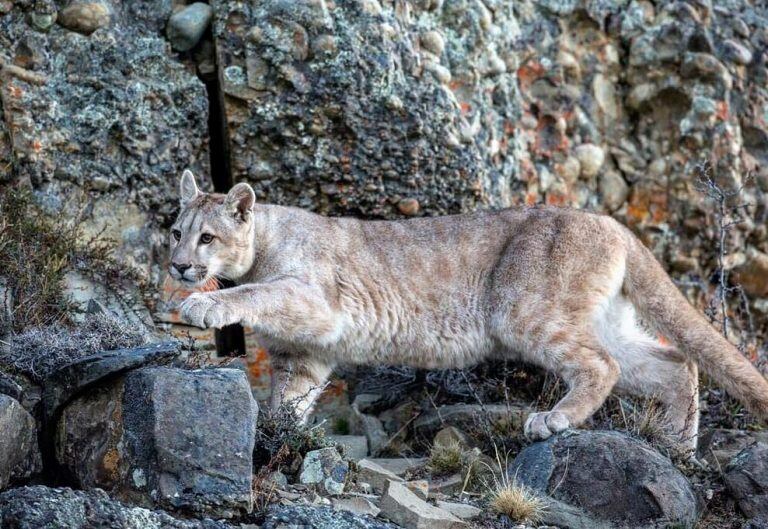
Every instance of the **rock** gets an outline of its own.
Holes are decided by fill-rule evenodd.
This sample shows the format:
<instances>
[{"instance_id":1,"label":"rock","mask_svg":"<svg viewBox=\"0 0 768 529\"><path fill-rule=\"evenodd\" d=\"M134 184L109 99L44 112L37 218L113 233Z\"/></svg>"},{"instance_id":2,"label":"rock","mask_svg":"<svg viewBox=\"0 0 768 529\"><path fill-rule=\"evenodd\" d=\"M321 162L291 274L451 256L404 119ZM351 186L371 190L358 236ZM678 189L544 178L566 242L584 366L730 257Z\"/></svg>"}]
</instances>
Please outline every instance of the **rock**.
<instances>
[{"instance_id":1,"label":"rock","mask_svg":"<svg viewBox=\"0 0 768 529\"><path fill-rule=\"evenodd\" d=\"M340 445L344 448L344 455L347 459L354 460L364 459L368 454L368 444L366 436L342 435L331 435L327 438L334 443Z\"/></svg>"},{"instance_id":2,"label":"rock","mask_svg":"<svg viewBox=\"0 0 768 529\"><path fill-rule=\"evenodd\" d=\"M431 477L429 481L429 491L430 497L450 496L462 492L465 484L465 479L459 472L448 476Z\"/></svg>"},{"instance_id":3,"label":"rock","mask_svg":"<svg viewBox=\"0 0 768 529\"><path fill-rule=\"evenodd\" d=\"M599 191L602 198L602 202L609 211L613 212L619 209L626 202L629 192L629 186L617 171L607 170L601 174L599 181Z\"/></svg>"},{"instance_id":4,"label":"rock","mask_svg":"<svg viewBox=\"0 0 768 529\"><path fill-rule=\"evenodd\" d=\"M742 450L728 465L725 470L724 479L729 491L736 500L741 511L749 518L764 518L768 521L768 443L758 442Z\"/></svg>"},{"instance_id":5,"label":"rock","mask_svg":"<svg viewBox=\"0 0 768 529\"><path fill-rule=\"evenodd\" d=\"M111 499L103 490L77 491L66 488L50 488L38 485L13 489L0 494L0 526L21 529L55 528L60 529L93 529L97 528L122 529L147 529L152 528L185 529L235 529L234 526L209 519L199 520L187 520L177 519L162 511L151 511L143 508L127 505Z\"/></svg>"},{"instance_id":6,"label":"rock","mask_svg":"<svg viewBox=\"0 0 768 529\"><path fill-rule=\"evenodd\" d=\"M421 479L423 480L418 480L408 481L404 483L406 487L417 495L420 499L426 500L429 496L429 481Z\"/></svg>"},{"instance_id":7,"label":"rock","mask_svg":"<svg viewBox=\"0 0 768 529\"><path fill-rule=\"evenodd\" d=\"M398 203L398 209L403 215L408 216L414 216L418 214L420 210L420 205L418 200L413 198L403 198Z\"/></svg>"},{"instance_id":8,"label":"rock","mask_svg":"<svg viewBox=\"0 0 768 529\"><path fill-rule=\"evenodd\" d=\"M81 358L70 359L67 364L55 370L46 379L44 383L45 388L43 394L44 416L47 422L54 423L60 409L64 405L76 394L89 387L94 386L104 380L146 365L167 361L178 356L181 351L181 343L176 341L166 341L140 347L120 349L102 352Z\"/></svg>"},{"instance_id":9,"label":"rock","mask_svg":"<svg viewBox=\"0 0 768 529\"><path fill-rule=\"evenodd\" d=\"M355 396L352 406L354 409L362 413L367 413L369 414L373 412L378 404L383 400L380 394L363 393Z\"/></svg>"},{"instance_id":10,"label":"rock","mask_svg":"<svg viewBox=\"0 0 768 529\"><path fill-rule=\"evenodd\" d=\"M4 489L9 483L25 479L42 470L41 456L38 449L36 421L21 405L18 401L6 395L0 395L0 448L0 490Z\"/></svg>"},{"instance_id":11,"label":"rock","mask_svg":"<svg viewBox=\"0 0 768 529\"><path fill-rule=\"evenodd\" d=\"M348 511L358 515L367 515L375 518L380 512L381 510L368 499L361 497L351 497L349 498L331 498L332 505L335 510L339 510Z\"/></svg>"},{"instance_id":12,"label":"rock","mask_svg":"<svg viewBox=\"0 0 768 529\"><path fill-rule=\"evenodd\" d=\"M747 65L752 62L753 55L751 51L738 42L730 39L723 42L723 50L726 58L736 64L743 65Z\"/></svg>"},{"instance_id":13,"label":"rock","mask_svg":"<svg viewBox=\"0 0 768 529\"><path fill-rule=\"evenodd\" d=\"M465 433L453 426L447 426L439 431L435 436L433 441L433 445L439 445L448 446L453 443L457 444L466 450L472 447L469 439Z\"/></svg>"},{"instance_id":14,"label":"rock","mask_svg":"<svg viewBox=\"0 0 768 529\"><path fill-rule=\"evenodd\" d=\"M744 264L737 267L733 270L735 280L748 294L758 297L764 297L768 296L768 254L759 251L750 247L747 251L747 258Z\"/></svg>"},{"instance_id":15,"label":"rock","mask_svg":"<svg viewBox=\"0 0 768 529\"><path fill-rule=\"evenodd\" d=\"M455 516L463 520L472 520L477 518L484 512L479 508L468 504L442 501L438 500L436 503L437 507L449 512Z\"/></svg>"},{"instance_id":16,"label":"rock","mask_svg":"<svg viewBox=\"0 0 768 529\"><path fill-rule=\"evenodd\" d=\"M309 3L296 9L278 0L263 1L246 9L233 0L214 0L214 30L224 101L223 105L234 180L248 180L264 201L310 208L321 213L393 218L419 214L442 214L511 203L508 191L515 181L514 145L495 140L505 136L504 126L515 122L521 105L515 96L515 72L506 71L478 82L470 80L481 67L481 59L489 54L485 36L493 32L496 49L511 50L517 31L512 5L497 5L491 18L482 2L466 2L457 13L408 4L413 16L400 16L400 7L375 1L338 3L330 10ZM470 110L469 122L477 115L480 131L463 143L451 144L446 139L457 135L463 118L461 106ZM446 84L453 76L446 66L424 58L424 54L450 56L451 71L467 73L457 84ZM318 38L324 43L320 53L297 54L296 34L316 49ZM265 176L258 171L255 159L272 168ZM248 75L227 76L235 67ZM318 122L312 129L296 124ZM488 23L488 30L479 25L479 19ZM240 37L255 34L256 40Z\"/></svg>"},{"instance_id":17,"label":"rock","mask_svg":"<svg viewBox=\"0 0 768 529\"><path fill-rule=\"evenodd\" d=\"M439 57L442 53L445 46L445 42L442 36L438 31L432 30L423 33L420 37L421 47Z\"/></svg>"},{"instance_id":18,"label":"rock","mask_svg":"<svg viewBox=\"0 0 768 529\"><path fill-rule=\"evenodd\" d=\"M757 442L768 443L768 431L750 431L726 429L707 429L700 434L697 450L698 457L708 462L716 468L725 468L733 458L748 446Z\"/></svg>"},{"instance_id":19,"label":"rock","mask_svg":"<svg viewBox=\"0 0 768 529\"><path fill-rule=\"evenodd\" d=\"M213 11L210 5L200 2L194 2L173 14L169 19L166 33L174 49L183 52L188 51L197 45L211 21L213 16Z\"/></svg>"},{"instance_id":20,"label":"rock","mask_svg":"<svg viewBox=\"0 0 768 529\"><path fill-rule=\"evenodd\" d=\"M593 144L583 144L578 146L574 149L574 153L580 164L581 176L585 178L590 178L596 176L600 170L605 160L605 154L602 148Z\"/></svg>"},{"instance_id":21,"label":"rock","mask_svg":"<svg viewBox=\"0 0 768 529\"><path fill-rule=\"evenodd\" d=\"M368 461L399 477L405 477L407 474L412 472L425 466L428 460L427 458L369 458Z\"/></svg>"},{"instance_id":22,"label":"rock","mask_svg":"<svg viewBox=\"0 0 768 529\"><path fill-rule=\"evenodd\" d=\"M269 511L261 529L286 529L301 528L324 529L398 529L395 525L374 519L366 515L360 515L344 510L336 510L325 507L297 506L273 506Z\"/></svg>"},{"instance_id":23,"label":"rock","mask_svg":"<svg viewBox=\"0 0 768 529\"><path fill-rule=\"evenodd\" d=\"M698 516L696 498L689 482L668 460L643 443L616 432L588 431L568 431L542 442L535 443L522 451L509 467L508 473L520 483L556 501L544 512L542 523L566 527L619 525L630 528L645 528L662 524L675 524L685 527L694 526ZM564 509L555 506L557 502L565 505Z\"/></svg>"},{"instance_id":24,"label":"rock","mask_svg":"<svg viewBox=\"0 0 768 529\"><path fill-rule=\"evenodd\" d=\"M109 26L110 22L110 12L107 6L98 2L86 2L84 3L74 3L63 9L58 13L57 22L62 26L68 29L85 35L89 35L98 29Z\"/></svg>"},{"instance_id":25,"label":"rock","mask_svg":"<svg viewBox=\"0 0 768 529\"><path fill-rule=\"evenodd\" d=\"M341 494L344 490L345 483L349 468L349 463L343 460L334 446L311 451L306 454L302 463L301 471L299 479L302 484L309 484L316 485L324 492L328 494L335 495Z\"/></svg>"},{"instance_id":26,"label":"rock","mask_svg":"<svg viewBox=\"0 0 768 529\"><path fill-rule=\"evenodd\" d=\"M252 509L251 480L255 429L258 409L243 371L232 369L185 370L160 367L151 367L132 371L117 382L99 387L78 397L64 409L58 425L56 455L58 461L83 488L104 488L119 499L142 505L226 518Z\"/></svg>"},{"instance_id":27,"label":"rock","mask_svg":"<svg viewBox=\"0 0 768 529\"><path fill-rule=\"evenodd\" d=\"M413 423L414 433L417 437L432 439L435 433L443 427L449 425L460 429L465 432L476 430L482 425L481 421L488 420L494 423L507 422L510 429L522 429L523 419L528 412L526 407L513 404L490 404L482 406L474 404L456 404L442 406L438 409L431 409L421 415Z\"/></svg>"},{"instance_id":28,"label":"rock","mask_svg":"<svg viewBox=\"0 0 768 529\"><path fill-rule=\"evenodd\" d=\"M363 459L357 463L358 481L364 482L370 484L375 492L380 494L385 491L389 481L402 482L402 478L368 459Z\"/></svg>"},{"instance_id":29,"label":"rock","mask_svg":"<svg viewBox=\"0 0 768 529\"><path fill-rule=\"evenodd\" d=\"M386 447L389 441L389 437L384 429L382 424L377 416L359 413L355 411L355 418L360 425L360 429L366 438L368 443L368 450L370 454L377 455L382 449Z\"/></svg>"},{"instance_id":30,"label":"rock","mask_svg":"<svg viewBox=\"0 0 768 529\"><path fill-rule=\"evenodd\" d=\"M288 480L286 475L279 471L273 471L267 475L266 480L271 485L280 490L285 490L288 486Z\"/></svg>"},{"instance_id":31,"label":"rock","mask_svg":"<svg viewBox=\"0 0 768 529\"><path fill-rule=\"evenodd\" d=\"M382 497L380 507L384 516L406 529L455 529L467 527L464 522L449 512L431 505L417 496L401 483L390 481Z\"/></svg>"}]
</instances>

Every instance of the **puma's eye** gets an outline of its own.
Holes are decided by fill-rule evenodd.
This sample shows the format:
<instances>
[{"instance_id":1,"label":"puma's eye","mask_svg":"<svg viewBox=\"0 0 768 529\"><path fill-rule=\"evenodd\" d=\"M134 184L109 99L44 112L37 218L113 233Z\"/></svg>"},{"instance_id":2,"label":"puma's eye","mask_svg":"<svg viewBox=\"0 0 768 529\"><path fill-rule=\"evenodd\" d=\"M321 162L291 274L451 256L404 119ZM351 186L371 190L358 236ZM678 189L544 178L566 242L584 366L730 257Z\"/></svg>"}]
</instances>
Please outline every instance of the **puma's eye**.
<instances>
[{"instance_id":1,"label":"puma's eye","mask_svg":"<svg viewBox=\"0 0 768 529\"><path fill-rule=\"evenodd\" d=\"M200 239L200 243L203 244L208 244L212 242L214 238L214 236L210 234L205 233L201 235Z\"/></svg>"},{"instance_id":2,"label":"puma's eye","mask_svg":"<svg viewBox=\"0 0 768 529\"><path fill-rule=\"evenodd\" d=\"M173 230L172 233L173 238L177 241L179 241L181 237L181 232L178 230Z\"/></svg>"}]
</instances>

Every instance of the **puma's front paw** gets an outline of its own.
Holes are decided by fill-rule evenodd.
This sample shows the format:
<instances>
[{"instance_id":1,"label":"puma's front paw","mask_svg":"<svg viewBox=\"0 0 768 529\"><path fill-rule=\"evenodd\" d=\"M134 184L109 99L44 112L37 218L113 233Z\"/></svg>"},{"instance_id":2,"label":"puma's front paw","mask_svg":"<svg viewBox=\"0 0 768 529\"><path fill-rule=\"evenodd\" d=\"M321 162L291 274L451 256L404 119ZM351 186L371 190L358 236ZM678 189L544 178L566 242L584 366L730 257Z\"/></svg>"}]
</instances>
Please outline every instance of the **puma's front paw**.
<instances>
[{"instance_id":1,"label":"puma's front paw","mask_svg":"<svg viewBox=\"0 0 768 529\"><path fill-rule=\"evenodd\" d=\"M232 310L228 309L219 297L217 293L213 292L211 293L195 293L191 295L181 304L180 308L182 319L194 326L205 328L221 328L225 326L240 322Z\"/></svg>"},{"instance_id":2,"label":"puma's front paw","mask_svg":"<svg viewBox=\"0 0 768 529\"><path fill-rule=\"evenodd\" d=\"M526 420L524 427L525 436L529 439L534 441L547 439L552 435L568 429L571 425L569 419L564 413L556 411L542 412L531 413Z\"/></svg>"}]
</instances>

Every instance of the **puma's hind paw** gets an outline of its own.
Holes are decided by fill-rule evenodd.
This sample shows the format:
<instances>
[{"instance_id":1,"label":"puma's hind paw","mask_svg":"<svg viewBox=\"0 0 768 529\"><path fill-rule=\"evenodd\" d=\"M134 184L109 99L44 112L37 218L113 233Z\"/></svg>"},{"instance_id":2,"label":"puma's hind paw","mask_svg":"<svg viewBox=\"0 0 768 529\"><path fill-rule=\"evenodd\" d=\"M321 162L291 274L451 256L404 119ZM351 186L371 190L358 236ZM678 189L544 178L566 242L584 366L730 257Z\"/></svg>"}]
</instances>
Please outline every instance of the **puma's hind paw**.
<instances>
[{"instance_id":1,"label":"puma's hind paw","mask_svg":"<svg viewBox=\"0 0 768 529\"><path fill-rule=\"evenodd\" d=\"M543 440L548 438L552 435L570 428L570 421L564 413L557 411L551 411L547 412L536 412L529 415L524 426L524 433L527 438L534 441Z\"/></svg>"}]
</instances>

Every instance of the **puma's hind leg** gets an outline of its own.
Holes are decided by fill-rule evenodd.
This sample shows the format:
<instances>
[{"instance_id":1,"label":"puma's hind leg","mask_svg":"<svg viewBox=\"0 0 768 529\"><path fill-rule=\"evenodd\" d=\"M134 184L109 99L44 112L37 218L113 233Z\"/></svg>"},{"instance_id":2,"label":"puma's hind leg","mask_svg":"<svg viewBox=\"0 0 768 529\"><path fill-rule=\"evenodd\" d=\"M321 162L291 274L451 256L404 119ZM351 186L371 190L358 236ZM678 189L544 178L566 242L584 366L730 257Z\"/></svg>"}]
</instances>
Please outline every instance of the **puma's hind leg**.
<instances>
[{"instance_id":1,"label":"puma's hind leg","mask_svg":"<svg viewBox=\"0 0 768 529\"><path fill-rule=\"evenodd\" d=\"M554 371L565 381L569 388L567 394L549 411L530 414L525 423L524 432L529 439L536 440L545 439L554 434L571 427L578 427L587 419L603 404L619 377L619 368L617 363L604 351L598 347L589 347L573 344L562 356L557 365L545 366Z\"/></svg>"}]
</instances>

